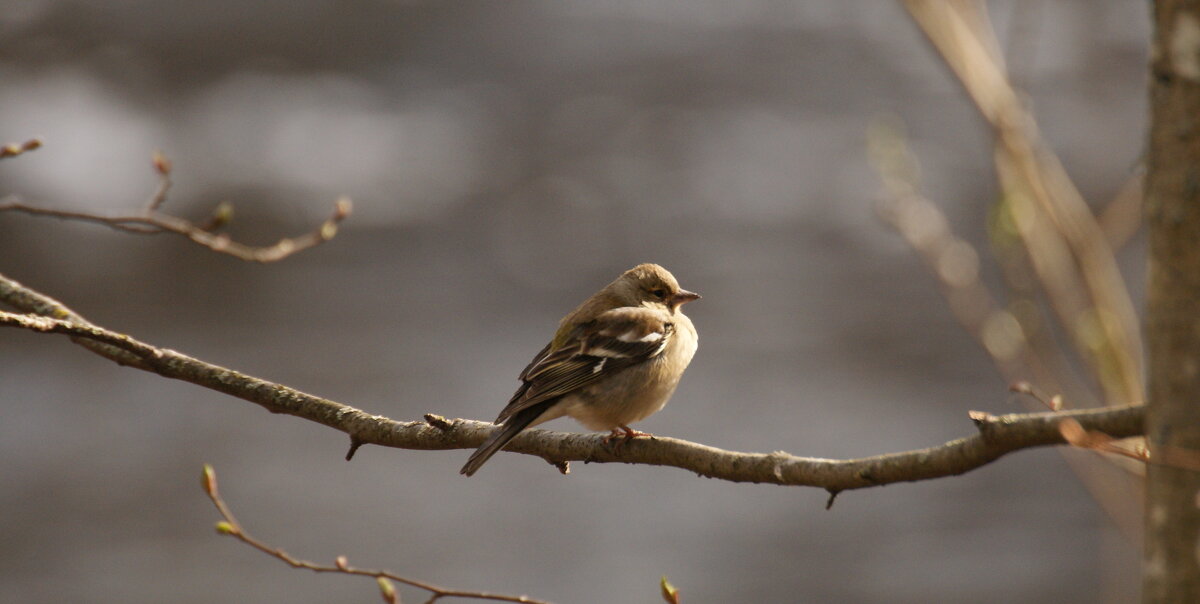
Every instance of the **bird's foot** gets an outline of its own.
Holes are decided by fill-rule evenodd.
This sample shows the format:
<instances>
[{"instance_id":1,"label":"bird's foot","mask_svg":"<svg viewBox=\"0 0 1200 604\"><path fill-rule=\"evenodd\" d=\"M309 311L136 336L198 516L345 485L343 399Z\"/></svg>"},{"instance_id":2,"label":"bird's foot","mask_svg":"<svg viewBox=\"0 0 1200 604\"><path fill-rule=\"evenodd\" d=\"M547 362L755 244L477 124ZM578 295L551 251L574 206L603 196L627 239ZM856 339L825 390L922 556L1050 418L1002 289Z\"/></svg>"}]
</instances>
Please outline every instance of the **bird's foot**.
<instances>
[{"instance_id":1,"label":"bird's foot","mask_svg":"<svg viewBox=\"0 0 1200 604\"><path fill-rule=\"evenodd\" d=\"M627 426L620 426L620 428L624 433L624 437L626 441L639 437L643 437L654 438L654 435L650 433L634 430Z\"/></svg>"},{"instance_id":2,"label":"bird's foot","mask_svg":"<svg viewBox=\"0 0 1200 604\"><path fill-rule=\"evenodd\" d=\"M645 437L654 438L653 434L634 430L627 426L619 426L612 429L609 435L605 437L604 442L615 454L619 454L625 444L635 438L640 437Z\"/></svg>"}]
</instances>

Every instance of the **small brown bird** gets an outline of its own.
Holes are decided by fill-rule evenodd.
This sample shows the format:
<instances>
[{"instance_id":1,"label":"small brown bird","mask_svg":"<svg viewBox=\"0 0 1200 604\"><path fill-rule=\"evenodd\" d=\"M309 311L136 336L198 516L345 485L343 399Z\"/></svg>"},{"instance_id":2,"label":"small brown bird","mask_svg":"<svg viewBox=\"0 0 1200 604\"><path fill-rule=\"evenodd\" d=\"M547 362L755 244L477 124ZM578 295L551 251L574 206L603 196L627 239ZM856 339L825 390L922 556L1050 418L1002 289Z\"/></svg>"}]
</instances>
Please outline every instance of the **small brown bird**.
<instances>
[{"instance_id":1,"label":"small brown bird","mask_svg":"<svg viewBox=\"0 0 1200 604\"><path fill-rule=\"evenodd\" d=\"M499 425L459 471L469 477L522 430L567 415L593 430L611 430L609 438L647 436L628 427L665 407L697 349L698 335L690 319L681 312L681 306L701 296L681 288L669 271L655 264L642 264L628 270L563 318L554 337L519 375L522 383L495 421Z\"/></svg>"}]
</instances>

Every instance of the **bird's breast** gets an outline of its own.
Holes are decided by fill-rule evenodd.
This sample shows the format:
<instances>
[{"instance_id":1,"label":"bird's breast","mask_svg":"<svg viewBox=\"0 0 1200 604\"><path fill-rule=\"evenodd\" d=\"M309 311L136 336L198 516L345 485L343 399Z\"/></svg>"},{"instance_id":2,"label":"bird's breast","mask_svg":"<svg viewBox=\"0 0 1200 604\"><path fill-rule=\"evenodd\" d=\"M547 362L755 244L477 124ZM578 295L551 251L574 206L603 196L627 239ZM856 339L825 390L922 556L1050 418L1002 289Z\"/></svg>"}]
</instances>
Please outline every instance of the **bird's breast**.
<instances>
[{"instance_id":1,"label":"bird's breast","mask_svg":"<svg viewBox=\"0 0 1200 604\"><path fill-rule=\"evenodd\" d=\"M698 348L698 339L694 328L687 316L679 315L674 320L677 329L662 354L564 397L560 403L562 414L571 416L591 430L609 430L645 419L663 408L675 390L685 370Z\"/></svg>"}]
</instances>

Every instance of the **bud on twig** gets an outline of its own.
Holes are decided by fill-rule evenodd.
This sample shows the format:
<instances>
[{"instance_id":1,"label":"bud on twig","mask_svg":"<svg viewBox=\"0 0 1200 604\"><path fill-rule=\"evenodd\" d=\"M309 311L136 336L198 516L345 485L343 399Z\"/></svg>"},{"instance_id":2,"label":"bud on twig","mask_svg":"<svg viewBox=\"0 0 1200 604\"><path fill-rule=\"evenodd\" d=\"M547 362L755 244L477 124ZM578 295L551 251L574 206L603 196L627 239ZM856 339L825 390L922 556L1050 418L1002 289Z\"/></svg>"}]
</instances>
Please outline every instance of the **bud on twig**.
<instances>
[{"instance_id":1,"label":"bud on twig","mask_svg":"<svg viewBox=\"0 0 1200 604\"><path fill-rule=\"evenodd\" d=\"M172 164L170 160L163 154L159 151L156 150L152 156L152 163L155 170L161 175L166 176L171 172Z\"/></svg>"},{"instance_id":2,"label":"bud on twig","mask_svg":"<svg viewBox=\"0 0 1200 604\"><path fill-rule=\"evenodd\" d=\"M384 602L388 604L398 604L399 601L394 587L388 579L384 577L378 577L377 580Z\"/></svg>"},{"instance_id":3,"label":"bud on twig","mask_svg":"<svg viewBox=\"0 0 1200 604\"><path fill-rule=\"evenodd\" d=\"M203 467L202 474L202 486L205 492L211 497L217 492L217 486L215 472L212 466L206 463Z\"/></svg>"}]
</instances>

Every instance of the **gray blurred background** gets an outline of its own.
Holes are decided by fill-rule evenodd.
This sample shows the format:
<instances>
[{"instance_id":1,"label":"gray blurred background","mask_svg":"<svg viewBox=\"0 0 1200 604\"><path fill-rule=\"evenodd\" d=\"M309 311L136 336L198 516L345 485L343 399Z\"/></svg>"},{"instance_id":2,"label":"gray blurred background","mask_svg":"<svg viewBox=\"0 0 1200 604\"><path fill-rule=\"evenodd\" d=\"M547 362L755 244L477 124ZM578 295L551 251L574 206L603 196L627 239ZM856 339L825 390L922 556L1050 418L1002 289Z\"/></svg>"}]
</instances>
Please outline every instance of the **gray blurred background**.
<instances>
[{"instance_id":1,"label":"gray blurred background","mask_svg":"<svg viewBox=\"0 0 1200 604\"><path fill-rule=\"evenodd\" d=\"M246 264L171 237L138 237L86 225L0 213L0 272L57 297L94 321L153 343L401 420L427 413L491 420L516 387L516 375L569 309L630 265L650 261L665 265L705 299L687 308L702 334L700 351L670 406L638 428L729 449L850 458L933 445L971 433L967 410L1023 411L983 353L954 321L921 263L874 213L881 189L866 159L866 132L880 118L905 121L930 196L941 203L958 233L979 243L995 191L987 130L901 8L892 2L673 1L447 2L193 1L0 1L0 140L45 139L45 149L0 163L0 193L63 208L119 214L140 207L156 185L149 158L159 148L176 164L168 210L199 220L221 199L235 203L234 237L260 245L313 228L345 193L356 207L334 242L269 266ZM526 594L558 602L658 602L658 576L668 574L688 602L1122 602L1136 595L1137 547L1117 532L1054 450L1025 451L962 477L843 494L830 512L822 490L722 483L668 468L578 464L567 478L536 458L502 453L471 480L456 474L468 451L418 452L367 447L348 464L341 433L196 387L113 365L59 338L9 330L0 333L0 601L374 602L370 581L294 571L211 530L217 517L198 486L201 463L214 463L226 498L250 532L299 556L330 562L334 557L456 587ZM998 2L990 5L1017 80L1028 92L1045 133L1090 201L1105 203L1128 177L1142 146L1148 15L1144 2ZM1140 288L1140 241L1121 258ZM545 427L578 431L569 419Z\"/></svg>"}]
</instances>

